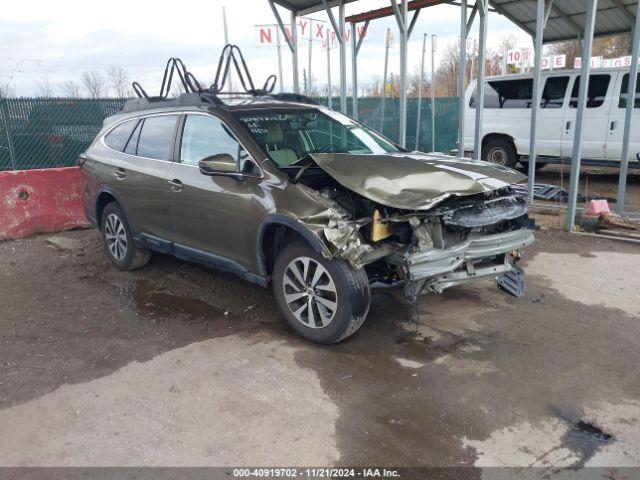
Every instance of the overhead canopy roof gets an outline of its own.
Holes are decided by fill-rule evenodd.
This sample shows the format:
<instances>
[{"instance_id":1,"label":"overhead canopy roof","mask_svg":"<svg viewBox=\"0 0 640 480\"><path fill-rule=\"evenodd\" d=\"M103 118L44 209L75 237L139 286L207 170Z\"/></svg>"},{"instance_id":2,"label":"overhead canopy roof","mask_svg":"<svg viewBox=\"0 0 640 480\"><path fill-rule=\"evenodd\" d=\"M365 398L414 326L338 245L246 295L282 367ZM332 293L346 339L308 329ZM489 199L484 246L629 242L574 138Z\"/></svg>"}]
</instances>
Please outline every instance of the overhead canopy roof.
<instances>
[{"instance_id":1,"label":"overhead canopy roof","mask_svg":"<svg viewBox=\"0 0 640 480\"><path fill-rule=\"evenodd\" d=\"M322 0L273 0L274 3L294 12L298 15L304 15L313 13L324 10L324 4ZM339 6L340 0L331 0L328 2L331 7ZM344 5L358 0L343 0Z\"/></svg>"},{"instance_id":2,"label":"overhead canopy roof","mask_svg":"<svg viewBox=\"0 0 640 480\"><path fill-rule=\"evenodd\" d=\"M583 35L588 4L588 0L554 0L544 34L544 43L550 43L569 40L574 40ZM633 28L638 0L598 0L594 36L606 36L631 31ZM531 0L490 0L490 5L497 11L515 23L528 33L533 35L536 27L536 2Z\"/></svg>"}]
</instances>

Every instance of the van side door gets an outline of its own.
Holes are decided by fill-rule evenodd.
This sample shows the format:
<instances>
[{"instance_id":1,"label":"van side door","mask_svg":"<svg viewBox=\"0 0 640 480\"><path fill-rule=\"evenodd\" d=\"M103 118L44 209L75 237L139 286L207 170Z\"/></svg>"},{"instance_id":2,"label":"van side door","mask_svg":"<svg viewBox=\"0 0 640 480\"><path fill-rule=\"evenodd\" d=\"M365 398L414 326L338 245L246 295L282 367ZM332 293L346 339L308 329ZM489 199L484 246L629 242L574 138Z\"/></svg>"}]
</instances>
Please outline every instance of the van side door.
<instances>
[{"instance_id":1,"label":"van side door","mask_svg":"<svg viewBox=\"0 0 640 480\"><path fill-rule=\"evenodd\" d=\"M543 89L539 112L537 131L537 155L553 157L560 157L562 150L562 132L564 117L563 108L565 107L568 87L571 78L567 75L548 76L543 82ZM526 124L530 126L530 118ZM526 138L530 138L528 134Z\"/></svg>"},{"instance_id":2,"label":"van side door","mask_svg":"<svg viewBox=\"0 0 640 480\"><path fill-rule=\"evenodd\" d=\"M612 95L614 80L611 73L596 73L590 75L586 108L584 112L582 138L582 157L586 159L604 159L606 142L609 123L609 111ZM580 77L578 74L573 80L568 108L564 109L564 118L562 148L562 157L571 158L575 133Z\"/></svg>"},{"instance_id":3,"label":"van side door","mask_svg":"<svg viewBox=\"0 0 640 480\"><path fill-rule=\"evenodd\" d=\"M630 97L628 93L629 79L630 73L619 72L611 106L610 113L606 146L606 159L611 160L620 161L622 153L622 145L625 121L627 103ZM634 109L632 115L632 124L630 132L629 161L636 161L636 156L640 151L640 82L637 82L636 91L634 100ZM637 78L640 80L640 73Z\"/></svg>"}]
</instances>

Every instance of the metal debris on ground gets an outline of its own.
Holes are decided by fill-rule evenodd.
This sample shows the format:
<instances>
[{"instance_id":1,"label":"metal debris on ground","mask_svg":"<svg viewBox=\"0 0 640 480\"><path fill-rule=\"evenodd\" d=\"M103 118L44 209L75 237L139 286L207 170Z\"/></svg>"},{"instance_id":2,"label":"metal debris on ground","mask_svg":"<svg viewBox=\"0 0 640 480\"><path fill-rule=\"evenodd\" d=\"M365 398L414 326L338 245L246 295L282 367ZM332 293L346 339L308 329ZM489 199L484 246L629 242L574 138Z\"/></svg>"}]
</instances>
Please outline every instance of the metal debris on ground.
<instances>
[{"instance_id":1,"label":"metal debris on ground","mask_svg":"<svg viewBox=\"0 0 640 480\"><path fill-rule=\"evenodd\" d=\"M497 279L497 286L502 290L514 296L519 298L524 296L524 269L517 265L515 265L514 270L501 275Z\"/></svg>"}]
</instances>

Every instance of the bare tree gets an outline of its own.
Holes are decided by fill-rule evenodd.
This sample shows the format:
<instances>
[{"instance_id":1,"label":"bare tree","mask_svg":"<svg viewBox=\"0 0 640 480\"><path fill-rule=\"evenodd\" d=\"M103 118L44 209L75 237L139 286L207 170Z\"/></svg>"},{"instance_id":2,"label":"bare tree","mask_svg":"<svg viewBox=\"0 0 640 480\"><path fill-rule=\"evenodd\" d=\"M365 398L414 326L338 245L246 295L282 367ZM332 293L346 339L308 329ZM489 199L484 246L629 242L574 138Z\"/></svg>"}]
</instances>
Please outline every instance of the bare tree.
<instances>
[{"instance_id":1,"label":"bare tree","mask_svg":"<svg viewBox=\"0 0 640 480\"><path fill-rule=\"evenodd\" d=\"M631 54L631 43L632 39L631 34L627 33L608 37L596 38L593 42L593 47L592 56L602 56L606 58L614 58ZM571 41L567 42L562 42L551 45L550 49L553 54L563 54L567 56L567 64L568 68L573 68L575 58L580 57L582 53L581 43L577 41Z\"/></svg>"},{"instance_id":2,"label":"bare tree","mask_svg":"<svg viewBox=\"0 0 640 480\"><path fill-rule=\"evenodd\" d=\"M81 97L81 89L78 84L71 80L67 80L62 84L61 88L62 92L65 97L76 98Z\"/></svg>"},{"instance_id":3,"label":"bare tree","mask_svg":"<svg viewBox=\"0 0 640 480\"><path fill-rule=\"evenodd\" d=\"M14 96L14 90L12 85L8 82L4 83L0 83L0 98L8 98Z\"/></svg>"},{"instance_id":4,"label":"bare tree","mask_svg":"<svg viewBox=\"0 0 640 480\"><path fill-rule=\"evenodd\" d=\"M51 98L53 95L53 89L47 77L43 77L37 82L38 92L40 97L47 98Z\"/></svg>"},{"instance_id":5,"label":"bare tree","mask_svg":"<svg viewBox=\"0 0 640 480\"><path fill-rule=\"evenodd\" d=\"M129 74L120 66L114 66L112 65L107 68L106 72L108 85L119 99L129 96Z\"/></svg>"},{"instance_id":6,"label":"bare tree","mask_svg":"<svg viewBox=\"0 0 640 480\"><path fill-rule=\"evenodd\" d=\"M90 98L100 98L103 94L104 89L105 85L105 79L99 72L92 70L93 71L83 72L81 79L82 83L87 91Z\"/></svg>"}]
</instances>

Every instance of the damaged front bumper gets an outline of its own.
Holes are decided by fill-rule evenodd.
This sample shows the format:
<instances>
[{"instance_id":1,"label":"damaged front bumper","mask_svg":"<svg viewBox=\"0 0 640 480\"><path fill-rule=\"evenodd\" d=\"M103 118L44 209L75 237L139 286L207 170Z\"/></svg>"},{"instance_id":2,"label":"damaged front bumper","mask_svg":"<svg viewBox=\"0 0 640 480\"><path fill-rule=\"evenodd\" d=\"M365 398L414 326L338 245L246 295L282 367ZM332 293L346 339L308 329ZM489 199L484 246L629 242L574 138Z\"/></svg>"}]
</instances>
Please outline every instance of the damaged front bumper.
<instances>
[{"instance_id":1,"label":"damaged front bumper","mask_svg":"<svg viewBox=\"0 0 640 480\"><path fill-rule=\"evenodd\" d=\"M535 239L531 230L525 229L521 229L502 233L472 237L467 241L447 249L441 249L433 248L406 253L395 257L391 261L401 267L408 281L407 288L407 295L413 297L426 292L440 293L447 288L484 277L495 277L513 270L517 256L517 251L533 243Z\"/></svg>"}]
</instances>

